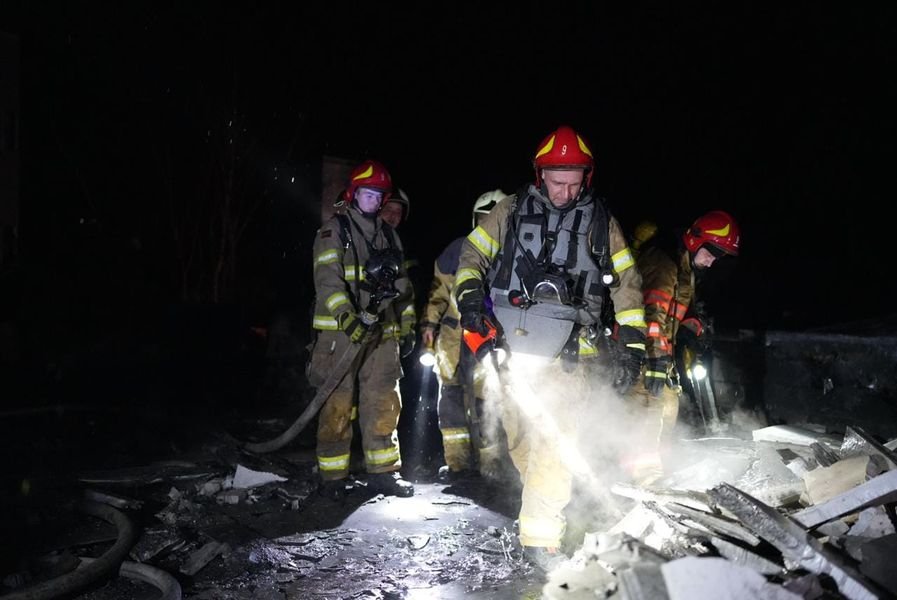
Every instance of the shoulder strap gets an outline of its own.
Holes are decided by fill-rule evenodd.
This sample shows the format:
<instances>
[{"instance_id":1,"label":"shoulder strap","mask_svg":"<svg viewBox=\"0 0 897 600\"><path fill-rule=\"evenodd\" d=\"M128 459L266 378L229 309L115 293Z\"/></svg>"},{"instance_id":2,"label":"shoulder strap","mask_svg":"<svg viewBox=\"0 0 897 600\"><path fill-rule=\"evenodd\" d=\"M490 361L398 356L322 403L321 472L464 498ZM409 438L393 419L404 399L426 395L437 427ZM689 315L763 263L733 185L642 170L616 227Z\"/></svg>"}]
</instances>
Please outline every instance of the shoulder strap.
<instances>
[{"instance_id":1,"label":"shoulder strap","mask_svg":"<svg viewBox=\"0 0 897 600\"><path fill-rule=\"evenodd\" d=\"M603 198L596 196L594 199L594 208L592 216L592 221L589 231L589 236L590 252L596 261L602 274L609 271L610 265L610 236L609 231L610 215Z\"/></svg>"},{"instance_id":2,"label":"shoulder strap","mask_svg":"<svg viewBox=\"0 0 897 600\"><path fill-rule=\"evenodd\" d=\"M341 241L346 249L348 249L349 245L353 244L351 233L351 229L348 216L341 213L335 213L340 226L339 235Z\"/></svg>"},{"instance_id":3,"label":"shoulder strap","mask_svg":"<svg viewBox=\"0 0 897 600\"><path fill-rule=\"evenodd\" d=\"M356 301L360 298L360 286L362 274L359 261L357 249L354 243L351 233L351 225L349 217L342 213L336 213L337 219L340 225L339 232L340 239L345 251L351 247L354 260L354 267L355 279L353 288Z\"/></svg>"},{"instance_id":4,"label":"shoulder strap","mask_svg":"<svg viewBox=\"0 0 897 600\"><path fill-rule=\"evenodd\" d=\"M494 284L501 289L506 289L510 283L510 279L514 261L518 213L518 207L520 200L528 195L528 185L519 189L510 201L510 206L508 214L508 223L507 232L502 244L501 264L493 279Z\"/></svg>"}]
</instances>

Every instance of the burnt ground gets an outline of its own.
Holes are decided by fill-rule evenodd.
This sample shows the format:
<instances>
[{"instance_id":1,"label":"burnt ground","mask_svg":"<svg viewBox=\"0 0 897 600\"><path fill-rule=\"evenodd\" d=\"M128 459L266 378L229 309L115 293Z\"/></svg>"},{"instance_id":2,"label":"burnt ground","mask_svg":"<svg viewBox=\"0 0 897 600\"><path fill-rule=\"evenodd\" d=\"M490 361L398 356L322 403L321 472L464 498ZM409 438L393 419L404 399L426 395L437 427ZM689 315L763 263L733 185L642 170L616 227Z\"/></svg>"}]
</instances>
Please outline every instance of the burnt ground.
<instances>
[{"instance_id":1,"label":"burnt ground","mask_svg":"<svg viewBox=\"0 0 897 600\"><path fill-rule=\"evenodd\" d=\"M179 581L185 598L537 598L544 579L521 559L513 529L520 492L515 481L488 484L478 478L447 485L434 481L441 453L431 384L420 394L411 371L403 384L405 407L400 428L405 476L417 485L413 498L382 497L366 490L363 469L353 465L353 487L342 504L316 494L313 423L291 444L272 454L252 454L241 449L241 441L272 439L289 425L311 395L294 369L272 373L271 363L250 347L224 365L194 364L194 371L175 360L135 371L107 352L99 359L38 378L39 385L25 385L27 372L16 375L19 404L8 400L0 422L3 460L0 568L0 593L10 593L72 571L78 557L99 557L115 543L117 528L76 508L86 492L106 494L128 505L120 508L134 526L136 538L128 557L165 570ZM63 598L158 598L158 590L132 579L109 576ZM242 492L225 489L238 465L286 478Z\"/></svg>"}]
</instances>

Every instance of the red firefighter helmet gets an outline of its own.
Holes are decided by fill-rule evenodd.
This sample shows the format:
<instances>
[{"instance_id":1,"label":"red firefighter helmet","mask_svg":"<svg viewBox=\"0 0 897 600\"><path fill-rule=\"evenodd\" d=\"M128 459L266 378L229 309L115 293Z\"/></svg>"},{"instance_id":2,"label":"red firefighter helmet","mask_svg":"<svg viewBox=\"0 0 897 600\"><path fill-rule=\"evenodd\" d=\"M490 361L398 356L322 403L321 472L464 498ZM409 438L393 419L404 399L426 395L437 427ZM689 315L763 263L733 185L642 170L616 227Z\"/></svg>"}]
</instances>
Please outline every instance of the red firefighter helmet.
<instances>
[{"instance_id":1,"label":"red firefighter helmet","mask_svg":"<svg viewBox=\"0 0 897 600\"><path fill-rule=\"evenodd\" d=\"M563 125L547 136L538 147L533 161L536 174L536 186L541 185L541 169L583 169L586 177L586 186L590 186L594 168L594 160L592 152L585 140L569 126Z\"/></svg>"},{"instance_id":2,"label":"red firefighter helmet","mask_svg":"<svg viewBox=\"0 0 897 600\"><path fill-rule=\"evenodd\" d=\"M347 186L344 192L343 198L347 202L351 202L354 197L355 191L360 187L372 188L383 191L384 196L382 202L385 203L388 199L392 190L392 182L390 174L382 164L374 160L366 160L354 168L350 174Z\"/></svg>"},{"instance_id":3,"label":"red firefighter helmet","mask_svg":"<svg viewBox=\"0 0 897 600\"><path fill-rule=\"evenodd\" d=\"M730 255L737 256L739 252L740 238L740 227L731 215L723 211L716 210L707 213L697 219L683 235L683 240L688 251L694 254L701 246L708 244Z\"/></svg>"}]
</instances>

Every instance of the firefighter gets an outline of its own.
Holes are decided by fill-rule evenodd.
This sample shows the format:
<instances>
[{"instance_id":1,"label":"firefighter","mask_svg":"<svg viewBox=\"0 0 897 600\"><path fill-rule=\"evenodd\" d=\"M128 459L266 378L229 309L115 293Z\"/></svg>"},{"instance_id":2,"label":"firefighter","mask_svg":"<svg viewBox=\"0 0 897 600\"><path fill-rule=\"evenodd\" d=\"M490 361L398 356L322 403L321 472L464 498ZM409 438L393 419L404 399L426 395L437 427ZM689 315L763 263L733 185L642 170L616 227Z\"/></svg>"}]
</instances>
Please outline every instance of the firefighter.
<instances>
[{"instance_id":1,"label":"firefighter","mask_svg":"<svg viewBox=\"0 0 897 600\"><path fill-rule=\"evenodd\" d=\"M570 501L575 468L566 449L579 433L577 426L588 407L595 335L607 289L613 301L623 347L621 377L615 383L624 391L637 380L644 360L645 326L640 277L620 226L591 188L596 163L589 145L566 124L547 136L538 147L534 157L535 181L500 202L465 239L456 277L455 294L464 330L488 339L499 333L510 352L504 386L519 393L502 395L502 424L508 440L509 451L523 483L519 520L519 537L525 556L538 568L548 570L564 558L560 548L566 526L563 510ZM497 323L492 323L487 312L487 300Z\"/></svg>"},{"instance_id":2,"label":"firefighter","mask_svg":"<svg viewBox=\"0 0 897 600\"><path fill-rule=\"evenodd\" d=\"M641 244L637 259L637 267L643 278L644 301L648 335L646 345L646 363L642 386L636 386L633 391L637 398L654 415L646 420L645 445L651 452L640 454L641 458L630 457L629 471L640 483L649 483L663 473L661 455L671 441L672 432L678 418L680 388L676 383L679 379L675 366L676 346L683 343L695 348L705 336L705 326L695 308L696 273L709 268L720 258L739 255L740 227L731 215L723 211L715 210L702 215L680 236L658 232L656 225Z\"/></svg>"},{"instance_id":3,"label":"firefighter","mask_svg":"<svg viewBox=\"0 0 897 600\"><path fill-rule=\"evenodd\" d=\"M439 470L437 476L440 481L447 483L475 474L475 465L487 476L498 477L500 454L495 431L497 424L492 415L485 415L482 386L483 375L468 352L462 356L460 314L452 292L464 237L454 239L434 261L434 276L420 326L423 346L435 354L435 370L439 384L437 410L445 463ZM473 211L473 226L499 202L508 196L500 188L482 194L475 203Z\"/></svg>"},{"instance_id":4,"label":"firefighter","mask_svg":"<svg viewBox=\"0 0 897 600\"><path fill-rule=\"evenodd\" d=\"M418 260L410 252L406 241L404 267L411 284L410 291L413 295L412 302L406 306L406 313L402 315L402 324L405 329L415 322L419 307L418 302L423 296L422 275ZM398 187L395 194L388 197L381 207L379 216L396 231L410 217L410 201L406 192ZM415 336L402 335L401 355L403 359L409 356L414 350Z\"/></svg>"},{"instance_id":5,"label":"firefighter","mask_svg":"<svg viewBox=\"0 0 897 600\"><path fill-rule=\"evenodd\" d=\"M378 216L379 209L392 190L391 176L378 161L366 160L353 169L344 193L345 208L326 221L317 232L313 249L316 300L313 321L316 337L309 366L309 382L317 388L332 375L333 367L351 344L362 344L358 355L339 385L325 402L319 415L316 450L322 495L337 499L344 495L349 472L354 398L357 390L359 422L369 490L404 497L413 495L414 489L399 473L402 464L396 429L401 409L401 399L397 385L401 375L399 339L413 334L413 319L405 330L403 319L411 299L408 279L402 268L402 245L397 233ZM372 309L371 295L384 299Z\"/></svg>"}]
</instances>

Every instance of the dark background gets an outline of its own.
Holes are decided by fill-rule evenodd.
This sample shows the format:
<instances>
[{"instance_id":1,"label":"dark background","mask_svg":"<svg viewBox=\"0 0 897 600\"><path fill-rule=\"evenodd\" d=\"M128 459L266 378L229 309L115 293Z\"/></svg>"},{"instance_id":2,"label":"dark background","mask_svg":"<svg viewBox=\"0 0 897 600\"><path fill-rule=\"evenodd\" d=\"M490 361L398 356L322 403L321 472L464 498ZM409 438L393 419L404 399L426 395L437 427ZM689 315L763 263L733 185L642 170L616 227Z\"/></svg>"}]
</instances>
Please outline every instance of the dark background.
<instances>
[{"instance_id":1,"label":"dark background","mask_svg":"<svg viewBox=\"0 0 897 600\"><path fill-rule=\"evenodd\" d=\"M221 336L216 314L227 313L224 322L267 327L276 313L303 315L310 292L310 244L319 220L321 156L382 160L414 206L400 234L426 266L446 243L469 230L473 199L496 186L510 193L533 177L530 162L537 143L560 123L571 124L591 142L597 161L596 184L627 231L644 218L682 228L707 209L723 208L735 215L743 230L743 255L719 270L711 288L718 328L799 329L889 316L895 294L891 264L895 167L897 22L894 5L823 7L814 3L623 6L595 2L431 3L190 3L6 2L0 28L19 37L21 54L21 217L18 261L4 273L4 312L16 315L25 356L52 357L100 340L147 335L159 328L205 327ZM219 244L226 214L233 244ZM231 274L215 280L216 264Z\"/></svg>"}]
</instances>

